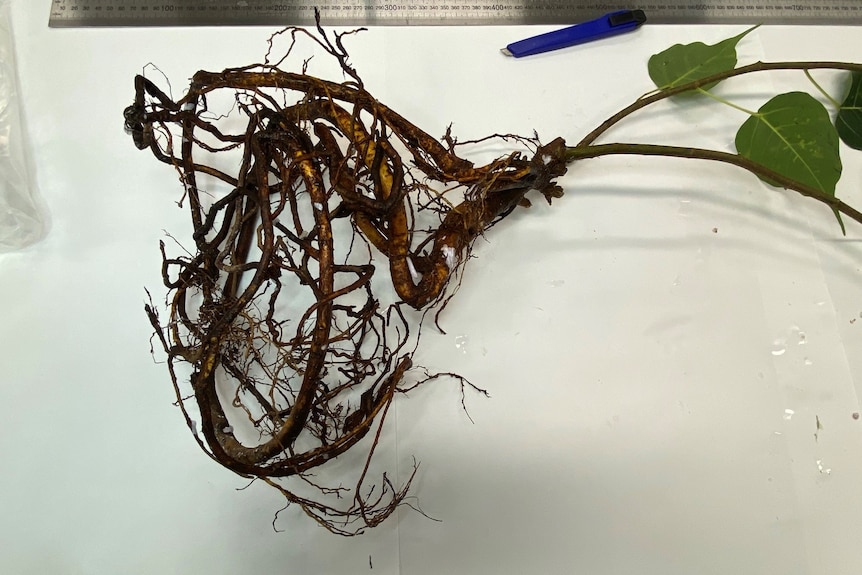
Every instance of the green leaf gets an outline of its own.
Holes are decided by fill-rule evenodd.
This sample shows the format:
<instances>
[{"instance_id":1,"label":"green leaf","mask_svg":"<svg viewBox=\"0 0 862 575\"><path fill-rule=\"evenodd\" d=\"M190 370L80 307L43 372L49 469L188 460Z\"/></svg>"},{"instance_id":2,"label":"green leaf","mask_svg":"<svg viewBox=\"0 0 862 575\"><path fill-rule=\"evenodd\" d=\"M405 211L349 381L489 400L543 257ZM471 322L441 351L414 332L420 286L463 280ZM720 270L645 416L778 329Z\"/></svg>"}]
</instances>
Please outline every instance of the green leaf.
<instances>
[{"instance_id":1,"label":"green leaf","mask_svg":"<svg viewBox=\"0 0 862 575\"><path fill-rule=\"evenodd\" d=\"M862 150L862 72L856 71L851 74L851 85L847 96L841 105L836 118L836 126L838 134L842 141L853 149Z\"/></svg>"},{"instance_id":2,"label":"green leaf","mask_svg":"<svg viewBox=\"0 0 862 575\"><path fill-rule=\"evenodd\" d=\"M739 154L780 174L812 187L834 198L836 185L842 172L837 131L831 122L827 111L823 105L809 94L804 92L792 92L776 96L765 104L741 126L737 133L735 143ZM843 231L843 224L837 211L836 215Z\"/></svg>"},{"instance_id":3,"label":"green leaf","mask_svg":"<svg viewBox=\"0 0 862 575\"><path fill-rule=\"evenodd\" d=\"M695 81L724 71L731 70L736 66L737 61L736 46L741 39L757 27L755 26L734 37L726 39L714 45L707 45L701 42L697 42L685 45L677 44L651 57L648 63L648 70L650 77L659 89L668 89ZM705 90L711 89L716 83L712 83L701 88Z\"/></svg>"}]
</instances>

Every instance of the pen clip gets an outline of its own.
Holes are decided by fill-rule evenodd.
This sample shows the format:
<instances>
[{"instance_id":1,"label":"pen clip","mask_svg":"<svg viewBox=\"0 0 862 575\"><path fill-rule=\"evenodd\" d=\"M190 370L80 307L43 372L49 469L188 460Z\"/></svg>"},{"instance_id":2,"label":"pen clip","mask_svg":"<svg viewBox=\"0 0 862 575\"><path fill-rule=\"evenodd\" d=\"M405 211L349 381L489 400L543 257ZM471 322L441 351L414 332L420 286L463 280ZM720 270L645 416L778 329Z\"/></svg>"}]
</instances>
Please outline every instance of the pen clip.
<instances>
[{"instance_id":1,"label":"pen clip","mask_svg":"<svg viewBox=\"0 0 862 575\"><path fill-rule=\"evenodd\" d=\"M646 21L645 13L641 10L624 10L607 14L608 22L609 26L614 27L630 24L634 27L636 27L642 24Z\"/></svg>"}]
</instances>

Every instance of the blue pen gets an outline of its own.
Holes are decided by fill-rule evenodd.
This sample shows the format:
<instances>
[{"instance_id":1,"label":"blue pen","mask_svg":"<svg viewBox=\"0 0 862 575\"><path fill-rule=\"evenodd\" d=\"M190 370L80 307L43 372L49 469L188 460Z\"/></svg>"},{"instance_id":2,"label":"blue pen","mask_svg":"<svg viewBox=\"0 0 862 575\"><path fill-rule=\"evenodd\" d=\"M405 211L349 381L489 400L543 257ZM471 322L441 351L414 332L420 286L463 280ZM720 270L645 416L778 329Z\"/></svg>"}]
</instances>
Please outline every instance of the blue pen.
<instances>
[{"instance_id":1,"label":"blue pen","mask_svg":"<svg viewBox=\"0 0 862 575\"><path fill-rule=\"evenodd\" d=\"M643 10L623 10L606 14L600 18L512 43L502 50L503 54L518 58L568 47L635 30L647 20Z\"/></svg>"}]
</instances>

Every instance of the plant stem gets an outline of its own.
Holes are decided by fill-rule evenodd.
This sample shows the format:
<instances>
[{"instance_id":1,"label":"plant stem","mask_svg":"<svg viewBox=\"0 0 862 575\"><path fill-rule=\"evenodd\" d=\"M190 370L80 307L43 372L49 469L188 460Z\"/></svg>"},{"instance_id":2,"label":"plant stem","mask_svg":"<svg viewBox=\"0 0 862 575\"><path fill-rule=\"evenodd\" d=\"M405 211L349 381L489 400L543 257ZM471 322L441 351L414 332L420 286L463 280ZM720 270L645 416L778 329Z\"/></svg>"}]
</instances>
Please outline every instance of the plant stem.
<instances>
[{"instance_id":1,"label":"plant stem","mask_svg":"<svg viewBox=\"0 0 862 575\"><path fill-rule=\"evenodd\" d=\"M718 73L686 84L652 93L642 97L609 118L585 137L577 144L576 149L591 144L609 129L623 119L635 112L649 105L676 95L698 89L703 86L733 77L756 72L782 70L800 70L825 69L855 71L862 71L862 63L840 62L835 61L807 62L790 61L788 62L758 62Z\"/></svg>"},{"instance_id":2,"label":"plant stem","mask_svg":"<svg viewBox=\"0 0 862 575\"><path fill-rule=\"evenodd\" d=\"M584 145L566 148L566 160L570 163L579 160L609 155L633 155L660 156L691 159L701 159L722 162L740 167L760 177L814 199L845 215L862 225L862 213L835 197L810 186L787 177L758 163L736 154L699 148L646 144L620 143Z\"/></svg>"}]
</instances>

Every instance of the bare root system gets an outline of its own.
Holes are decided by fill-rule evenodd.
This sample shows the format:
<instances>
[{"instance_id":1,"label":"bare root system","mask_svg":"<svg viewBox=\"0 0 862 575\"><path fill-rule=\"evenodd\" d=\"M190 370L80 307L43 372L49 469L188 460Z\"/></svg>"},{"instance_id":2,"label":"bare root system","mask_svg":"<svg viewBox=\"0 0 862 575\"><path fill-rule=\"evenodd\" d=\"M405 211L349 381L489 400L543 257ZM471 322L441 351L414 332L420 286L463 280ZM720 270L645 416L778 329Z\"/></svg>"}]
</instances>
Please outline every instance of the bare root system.
<instances>
[{"instance_id":1,"label":"bare root system","mask_svg":"<svg viewBox=\"0 0 862 575\"><path fill-rule=\"evenodd\" d=\"M285 31L293 36L307 35L338 61L349 80L337 83L279 69L280 62L195 74L187 93L175 101L147 77L135 77L136 100L125 112L126 128L137 146L177 169L192 222L194 248L180 256L170 256L162 243L164 284L169 288L166 322L151 303L145 310L166 353L177 400L200 446L216 461L240 475L267 482L329 530L351 535L386 518L404 501L416 468L397 484L385 474L369 486L370 464L395 393L413 388L417 381L407 382L418 328L412 318L443 306L475 239L525 200L526 192L537 189L549 201L562 193L552 180L566 172L566 147L560 138L542 147L535 139L515 138L524 149L479 167L455 154L460 145L449 133L438 141L375 99L347 61L340 34L331 39L319 27L316 36L301 30ZM321 485L311 471L343 454L365 439L364 463L355 484ZM214 101L231 103L226 113L209 109Z\"/></svg>"}]
</instances>

